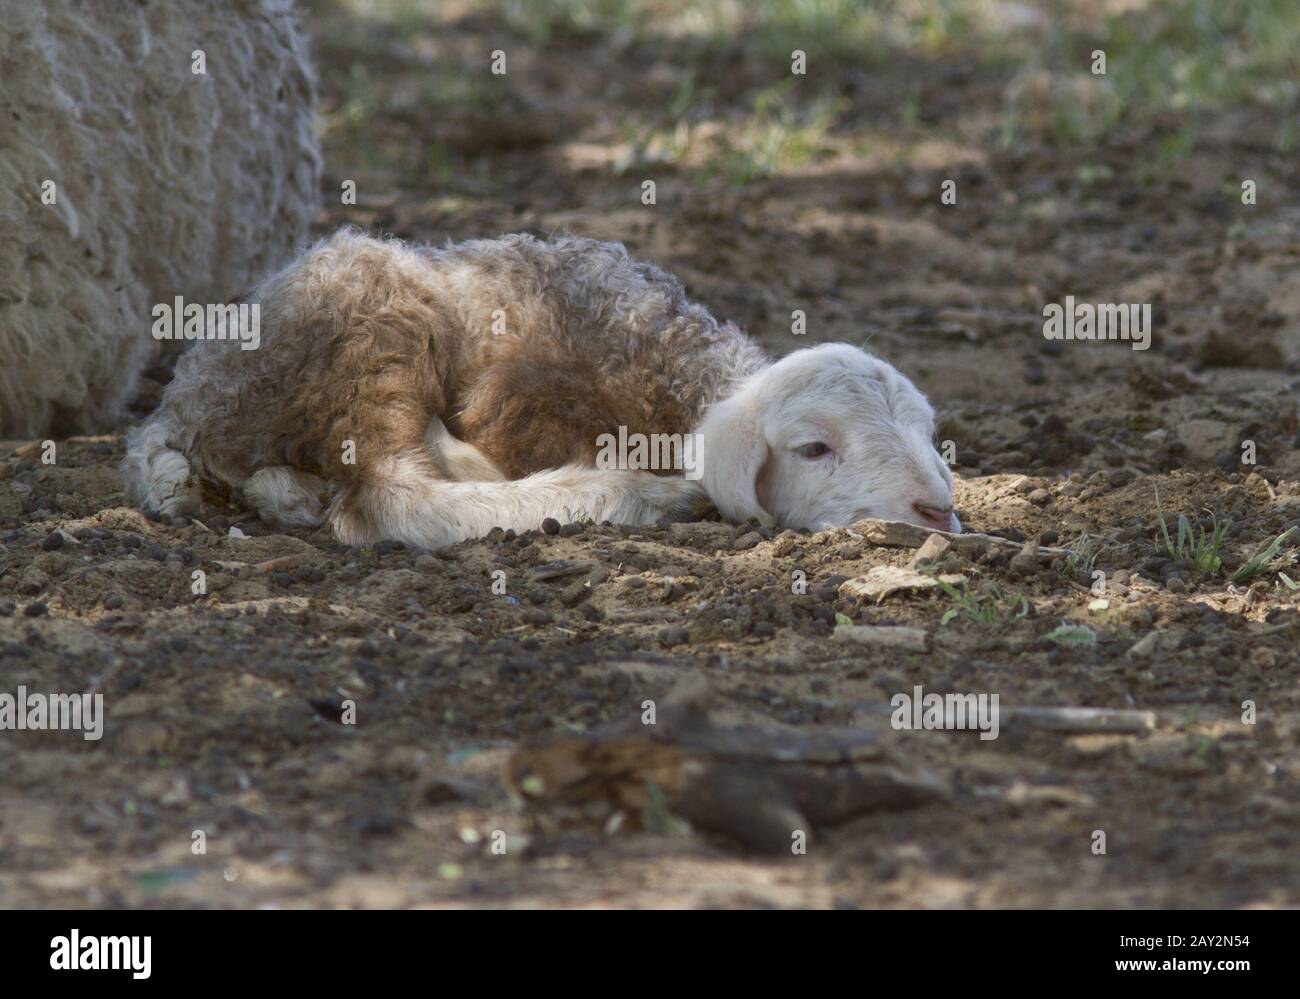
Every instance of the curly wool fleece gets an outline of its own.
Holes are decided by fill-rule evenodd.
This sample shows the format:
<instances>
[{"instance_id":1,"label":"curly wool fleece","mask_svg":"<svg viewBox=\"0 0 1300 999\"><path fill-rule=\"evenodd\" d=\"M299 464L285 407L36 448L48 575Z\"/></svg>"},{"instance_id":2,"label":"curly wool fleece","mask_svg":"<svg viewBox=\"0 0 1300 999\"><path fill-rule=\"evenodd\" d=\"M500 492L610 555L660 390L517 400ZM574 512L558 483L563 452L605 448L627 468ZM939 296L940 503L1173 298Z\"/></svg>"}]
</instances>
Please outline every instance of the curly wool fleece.
<instances>
[{"instance_id":1,"label":"curly wool fleece","mask_svg":"<svg viewBox=\"0 0 1300 999\"><path fill-rule=\"evenodd\" d=\"M0 434L19 436L96 431L115 425L135 391L139 375L160 347L149 332L152 305L179 295L196 302L229 302L264 274L284 264L302 244L318 204L320 154L313 126L314 87L304 42L297 29L290 0L171 0L151 3L0 0L0 231ZM200 51L205 73L194 73Z\"/></svg>"}]
</instances>

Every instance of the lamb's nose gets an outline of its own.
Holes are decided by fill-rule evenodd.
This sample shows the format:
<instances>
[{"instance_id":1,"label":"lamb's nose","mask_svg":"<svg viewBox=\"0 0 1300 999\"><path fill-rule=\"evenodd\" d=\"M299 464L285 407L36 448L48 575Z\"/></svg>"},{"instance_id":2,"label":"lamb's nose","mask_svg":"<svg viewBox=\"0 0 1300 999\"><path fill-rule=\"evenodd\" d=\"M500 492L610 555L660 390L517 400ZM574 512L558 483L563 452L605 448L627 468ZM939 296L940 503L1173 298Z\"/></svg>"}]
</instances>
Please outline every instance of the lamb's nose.
<instances>
[{"instance_id":1,"label":"lamb's nose","mask_svg":"<svg viewBox=\"0 0 1300 999\"><path fill-rule=\"evenodd\" d=\"M933 526L945 531L951 530L952 518L953 511L951 506L943 508L918 501L913 503L913 508L924 521Z\"/></svg>"}]
</instances>

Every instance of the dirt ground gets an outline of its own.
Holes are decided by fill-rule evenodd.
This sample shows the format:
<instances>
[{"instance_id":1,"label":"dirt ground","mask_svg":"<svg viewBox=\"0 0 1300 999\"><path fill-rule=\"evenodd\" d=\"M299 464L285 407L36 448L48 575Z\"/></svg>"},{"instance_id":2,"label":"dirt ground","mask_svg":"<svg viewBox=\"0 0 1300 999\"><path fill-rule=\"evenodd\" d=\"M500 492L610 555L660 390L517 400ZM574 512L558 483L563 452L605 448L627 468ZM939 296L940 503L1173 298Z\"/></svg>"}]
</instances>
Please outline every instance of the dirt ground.
<instances>
[{"instance_id":1,"label":"dirt ground","mask_svg":"<svg viewBox=\"0 0 1300 999\"><path fill-rule=\"evenodd\" d=\"M96 907L556 906L683 907L1267 907L1300 905L1300 589L1300 568L1285 559L1300 541L1300 163L1276 105L1233 100L1118 115L1099 139L1052 132L1052 108L1088 108L1088 29L1057 54L1070 74L989 58L959 40L854 57L807 42L811 66L766 108L754 95L786 82L797 37L710 36L663 16L617 25L517 20L517 8L445 4L388 17L321 0L303 11L320 67L327 173L320 234L346 222L423 241L558 230L617 240L681 276L693 297L742 325L775 354L817 341L866 343L914 379L941 411L940 439L953 442L958 508L966 527L1015 541L948 552L940 568L965 576L976 614L943 621L957 601L934 588L865 599L840 592L842 582L912 558L911 549L873 545L852 528L801 535L712 522L641 529L594 525L485 538L438 552L342 548L325 532L278 532L237 508L210 506L195 522L151 523L123 504L120 434L57 442L57 462L43 464L40 442L0 443L0 691L102 692L107 726L98 743L74 733L5 732L0 740L0 905ZM855 725L950 784L943 801L814 828L805 854L761 855L730 838L592 802L557 816L508 792L498 776L519 745L630 721L686 677L706 680L721 721L804 732ZM1157 724L1140 734L1060 732L1007 722L995 741L956 731L895 731L878 707L919 684L928 692L997 693L1002 705L1149 709ZM1081 302L1153 304L1153 346L1045 340L1042 307L1069 294ZM1217 569L1173 558L1161 548L1157 496L1168 522L1228 523ZM929 650L916 652L837 641L849 623L923 628ZM1236 569L1290 527L1275 561L1234 583ZM167 374L161 367L136 408L146 413ZM487 71L495 49L509 59L504 77ZM1244 179L1258 182L1258 203L1241 204ZM957 205L939 201L945 179L957 181ZM339 203L345 180L357 182L357 204ZM807 334L791 333L793 310L806 311ZM641 203L645 179L656 181L656 204Z\"/></svg>"}]
</instances>

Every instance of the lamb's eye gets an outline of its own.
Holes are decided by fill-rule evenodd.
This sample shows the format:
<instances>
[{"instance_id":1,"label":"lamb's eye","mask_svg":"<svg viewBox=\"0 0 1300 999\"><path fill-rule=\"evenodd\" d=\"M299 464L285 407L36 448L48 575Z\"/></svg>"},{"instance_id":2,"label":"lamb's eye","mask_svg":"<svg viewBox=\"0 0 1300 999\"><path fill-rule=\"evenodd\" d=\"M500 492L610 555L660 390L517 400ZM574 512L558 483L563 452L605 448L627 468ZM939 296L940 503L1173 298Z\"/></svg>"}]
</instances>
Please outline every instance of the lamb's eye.
<instances>
[{"instance_id":1,"label":"lamb's eye","mask_svg":"<svg viewBox=\"0 0 1300 999\"><path fill-rule=\"evenodd\" d=\"M812 442L796 448L796 453L807 459L815 459L830 453L829 446L821 442Z\"/></svg>"}]
</instances>

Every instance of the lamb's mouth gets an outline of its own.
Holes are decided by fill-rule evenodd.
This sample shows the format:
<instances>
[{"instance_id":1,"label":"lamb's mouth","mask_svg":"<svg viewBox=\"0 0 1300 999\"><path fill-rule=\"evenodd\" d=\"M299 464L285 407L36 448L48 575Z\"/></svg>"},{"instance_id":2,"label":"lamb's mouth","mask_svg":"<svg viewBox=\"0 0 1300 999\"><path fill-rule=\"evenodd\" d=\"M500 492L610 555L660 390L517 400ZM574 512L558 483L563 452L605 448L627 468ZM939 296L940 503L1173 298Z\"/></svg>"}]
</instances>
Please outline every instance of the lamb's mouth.
<instances>
[{"instance_id":1,"label":"lamb's mouth","mask_svg":"<svg viewBox=\"0 0 1300 999\"><path fill-rule=\"evenodd\" d=\"M948 532L952 532L954 523L959 523L951 506L943 508L935 506L930 506L918 502L913 504L912 511L915 515L910 521L926 528Z\"/></svg>"}]
</instances>

